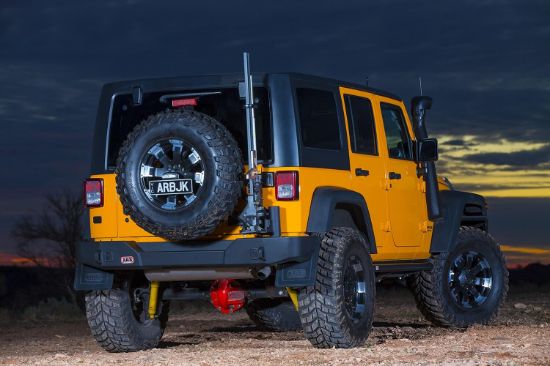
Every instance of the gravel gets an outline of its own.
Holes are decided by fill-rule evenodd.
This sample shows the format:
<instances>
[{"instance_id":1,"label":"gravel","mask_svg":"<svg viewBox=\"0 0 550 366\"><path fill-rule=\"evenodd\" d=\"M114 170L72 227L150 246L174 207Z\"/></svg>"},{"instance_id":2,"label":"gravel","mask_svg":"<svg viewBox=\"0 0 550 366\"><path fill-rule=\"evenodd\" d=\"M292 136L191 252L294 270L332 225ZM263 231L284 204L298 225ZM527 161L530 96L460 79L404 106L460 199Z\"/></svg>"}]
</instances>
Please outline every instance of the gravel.
<instances>
[{"instance_id":1,"label":"gravel","mask_svg":"<svg viewBox=\"0 0 550 366\"><path fill-rule=\"evenodd\" d=\"M399 364L430 365L450 364L463 365L550 365L550 296L549 291L512 289L511 297L495 324L490 326L475 326L465 330L436 328L427 323L416 309L409 292L399 289L378 289L375 324L366 346L348 350L334 349L319 350L311 347L300 332L275 333L258 331L243 312L227 316L216 313L206 307L180 307L171 318L160 349L124 354L109 354L98 347L92 338L84 320L75 322L15 323L3 328L0 334L0 365L166 365L283 365L356 365L360 364L389 365ZM525 307L517 307L521 302Z\"/></svg>"}]
</instances>

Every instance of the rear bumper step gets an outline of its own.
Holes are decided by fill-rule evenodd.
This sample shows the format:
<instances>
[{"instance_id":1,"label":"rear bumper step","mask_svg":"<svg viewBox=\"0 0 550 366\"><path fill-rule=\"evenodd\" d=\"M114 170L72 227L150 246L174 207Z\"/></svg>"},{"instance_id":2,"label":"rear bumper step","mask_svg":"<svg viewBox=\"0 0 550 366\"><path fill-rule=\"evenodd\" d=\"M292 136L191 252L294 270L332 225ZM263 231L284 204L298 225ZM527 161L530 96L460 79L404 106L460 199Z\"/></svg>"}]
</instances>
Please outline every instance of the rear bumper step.
<instances>
[{"instance_id":1,"label":"rear bumper step","mask_svg":"<svg viewBox=\"0 0 550 366\"><path fill-rule=\"evenodd\" d=\"M199 241L176 243L165 242L157 243L109 242L83 242L78 245L77 254L77 262L101 269L112 270L153 269L163 268L219 266L261 266L292 262L303 262L311 257L319 243L319 239L313 236L304 236L300 237L276 237L223 240L209 242Z\"/></svg>"},{"instance_id":2,"label":"rear bumper step","mask_svg":"<svg viewBox=\"0 0 550 366\"><path fill-rule=\"evenodd\" d=\"M308 265L317 254L317 250L319 246L319 238L312 236L303 236L299 237L273 237L210 241L197 241L177 243L165 242L153 243L117 242L80 242L77 248L77 264L75 280L75 290L90 290L110 288L113 278L113 271L151 270L177 268L232 268L241 267L258 268L277 265L281 268L281 280L280 284L301 283L311 282L312 274L312 266ZM293 267L305 265L308 270ZM287 278L289 273L292 278Z\"/></svg>"}]
</instances>

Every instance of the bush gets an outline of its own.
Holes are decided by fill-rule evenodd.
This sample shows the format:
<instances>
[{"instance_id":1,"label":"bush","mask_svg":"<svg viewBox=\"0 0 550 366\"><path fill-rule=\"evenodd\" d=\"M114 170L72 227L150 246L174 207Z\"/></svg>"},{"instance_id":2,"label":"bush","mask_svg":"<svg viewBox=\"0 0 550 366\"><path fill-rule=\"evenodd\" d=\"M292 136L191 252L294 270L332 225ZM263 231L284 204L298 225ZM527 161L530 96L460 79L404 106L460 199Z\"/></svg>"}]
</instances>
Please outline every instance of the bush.
<instances>
[{"instance_id":1,"label":"bush","mask_svg":"<svg viewBox=\"0 0 550 366\"><path fill-rule=\"evenodd\" d=\"M35 321L39 322L50 321L72 321L84 319L84 315L82 311L77 305L67 301L66 299L59 300L55 298L49 298L41 302L38 305L25 308L21 315L21 320L26 321Z\"/></svg>"}]
</instances>

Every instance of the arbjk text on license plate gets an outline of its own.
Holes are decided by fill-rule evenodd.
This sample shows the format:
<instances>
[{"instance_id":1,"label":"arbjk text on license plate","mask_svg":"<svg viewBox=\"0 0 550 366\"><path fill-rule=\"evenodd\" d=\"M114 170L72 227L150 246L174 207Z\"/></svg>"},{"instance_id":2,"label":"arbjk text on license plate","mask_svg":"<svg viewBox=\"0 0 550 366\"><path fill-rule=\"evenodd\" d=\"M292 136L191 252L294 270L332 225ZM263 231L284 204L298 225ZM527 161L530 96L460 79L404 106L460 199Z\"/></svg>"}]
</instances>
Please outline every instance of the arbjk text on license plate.
<instances>
[{"instance_id":1,"label":"arbjk text on license plate","mask_svg":"<svg viewBox=\"0 0 550 366\"><path fill-rule=\"evenodd\" d=\"M193 194L192 179L173 179L169 180L149 181L150 189L150 193L154 195L163 195L186 194Z\"/></svg>"}]
</instances>

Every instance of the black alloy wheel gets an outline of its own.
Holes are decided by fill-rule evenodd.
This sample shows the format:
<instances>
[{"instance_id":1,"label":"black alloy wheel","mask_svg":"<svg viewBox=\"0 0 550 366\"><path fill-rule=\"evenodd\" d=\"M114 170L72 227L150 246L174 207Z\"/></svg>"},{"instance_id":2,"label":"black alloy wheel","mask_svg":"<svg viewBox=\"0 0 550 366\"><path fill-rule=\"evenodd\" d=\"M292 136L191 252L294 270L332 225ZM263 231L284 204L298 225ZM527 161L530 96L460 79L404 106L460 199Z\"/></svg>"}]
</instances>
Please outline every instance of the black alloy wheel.
<instances>
[{"instance_id":1,"label":"black alloy wheel","mask_svg":"<svg viewBox=\"0 0 550 366\"><path fill-rule=\"evenodd\" d=\"M346 314L352 322L357 323L363 318L367 309L367 294L365 278L365 269L359 257L355 255L350 255L347 260L344 271L344 276L343 295Z\"/></svg>"},{"instance_id":2,"label":"black alloy wheel","mask_svg":"<svg viewBox=\"0 0 550 366\"><path fill-rule=\"evenodd\" d=\"M192 145L181 139L164 139L152 145L142 157L140 167L140 186L147 199L157 207L164 210L173 211L186 207L194 202L201 191L205 177L205 169L201 156L198 152ZM177 184L189 183L188 192L184 194L154 193L151 190L152 182L158 182L162 184L163 181L173 185L177 188ZM175 182L175 180L185 179L190 181Z\"/></svg>"},{"instance_id":3,"label":"black alloy wheel","mask_svg":"<svg viewBox=\"0 0 550 366\"><path fill-rule=\"evenodd\" d=\"M483 304L487 299L492 288L493 279L491 267L487 259L481 254L475 251L467 251L456 256L450 266L448 280L451 296L457 305L465 309L469 309L477 307Z\"/></svg>"}]
</instances>

